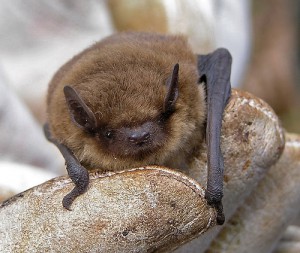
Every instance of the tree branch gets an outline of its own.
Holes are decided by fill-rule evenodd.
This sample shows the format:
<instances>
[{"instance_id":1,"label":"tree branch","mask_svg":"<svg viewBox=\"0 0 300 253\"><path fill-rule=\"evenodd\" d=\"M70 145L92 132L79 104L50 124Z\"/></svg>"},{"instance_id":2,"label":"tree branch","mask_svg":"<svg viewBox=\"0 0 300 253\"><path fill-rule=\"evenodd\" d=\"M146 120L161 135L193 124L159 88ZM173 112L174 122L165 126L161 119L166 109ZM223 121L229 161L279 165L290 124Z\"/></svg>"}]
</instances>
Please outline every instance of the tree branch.
<instances>
[{"instance_id":1,"label":"tree branch","mask_svg":"<svg viewBox=\"0 0 300 253\"><path fill-rule=\"evenodd\" d=\"M73 187L71 180L64 177L54 179L20 194L1 204L0 211L0 251L59 252L169 252L183 244L187 244L174 252L204 252L208 247L211 241L223 227L216 225L215 210L208 206L204 198L204 191L201 185L206 185L206 150L204 145L199 157L195 158L187 175L160 167L145 167L114 173L101 174L95 171L90 173L91 183L87 192L76 199L72 206L72 211L64 210L61 203L63 198ZM225 112L222 133L222 150L224 154L225 169L224 184L224 207L226 218L229 219L266 174L271 165L279 159L284 146L284 135L276 116L269 106L262 101L246 93L234 91ZM198 238L190 243L187 242L198 236Z\"/></svg>"}]
</instances>

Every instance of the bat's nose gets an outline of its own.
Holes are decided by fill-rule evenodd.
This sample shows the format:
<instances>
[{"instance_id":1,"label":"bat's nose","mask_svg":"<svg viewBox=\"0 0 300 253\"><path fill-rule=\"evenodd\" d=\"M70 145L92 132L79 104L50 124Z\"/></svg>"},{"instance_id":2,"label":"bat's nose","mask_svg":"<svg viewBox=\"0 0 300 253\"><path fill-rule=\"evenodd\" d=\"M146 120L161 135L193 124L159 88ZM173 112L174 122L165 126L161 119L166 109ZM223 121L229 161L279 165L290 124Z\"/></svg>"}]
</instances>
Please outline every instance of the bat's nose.
<instances>
[{"instance_id":1,"label":"bat's nose","mask_svg":"<svg viewBox=\"0 0 300 253\"><path fill-rule=\"evenodd\" d=\"M129 135L128 140L132 143L137 145L141 145L145 143L149 140L150 136L150 133L148 131L140 130L141 131L138 130L134 131Z\"/></svg>"}]
</instances>

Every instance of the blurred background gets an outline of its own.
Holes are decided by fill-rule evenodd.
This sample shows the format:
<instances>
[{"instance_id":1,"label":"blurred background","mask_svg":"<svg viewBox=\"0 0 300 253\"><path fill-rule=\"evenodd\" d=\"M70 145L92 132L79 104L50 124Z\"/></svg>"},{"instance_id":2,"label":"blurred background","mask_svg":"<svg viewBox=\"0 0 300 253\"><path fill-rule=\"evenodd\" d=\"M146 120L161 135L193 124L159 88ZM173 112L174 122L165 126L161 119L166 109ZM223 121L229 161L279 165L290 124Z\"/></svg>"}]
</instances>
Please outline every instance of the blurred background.
<instances>
[{"instance_id":1,"label":"blurred background","mask_svg":"<svg viewBox=\"0 0 300 253\"><path fill-rule=\"evenodd\" d=\"M283 126L290 132L300 133L300 102L299 98L300 84L299 80L300 38L300 0L271 0L267 1L251 0L93 0L80 1L76 0L29 0L25 1L17 0L6 1L0 0L0 151L0 200L44 181L55 176L65 174L63 160L54 146L46 141L43 135L42 126L46 119L46 106L45 101L48 83L57 69L74 55L103 37L118 31L153 31L162 33L185 34L189 39L195 53L207 53L219 47L227 47L233 55L232 82L233 87L246 90L267 101L281 118Z\"/></svg>"}]
</instances>

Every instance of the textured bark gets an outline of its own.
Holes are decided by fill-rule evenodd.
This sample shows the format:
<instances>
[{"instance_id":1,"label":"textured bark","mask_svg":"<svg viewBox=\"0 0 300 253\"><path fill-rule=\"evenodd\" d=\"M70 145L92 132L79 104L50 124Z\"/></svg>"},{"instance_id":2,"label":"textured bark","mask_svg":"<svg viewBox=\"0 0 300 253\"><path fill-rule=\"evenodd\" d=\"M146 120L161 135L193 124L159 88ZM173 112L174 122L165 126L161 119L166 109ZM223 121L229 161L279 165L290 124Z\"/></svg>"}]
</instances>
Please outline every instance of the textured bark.
<instances>
[{"instance_id":1,"label":"textured bark","mask_svg":"<svg viewBox=\"0 0 300 253\"><path fill-rule=\"evenodd\" d=\"M155 252L164 252L185 241L195 234L202 233L215 224L215 212L213 208L209 207L204 199L204 190L194 181L177 172L157 167L146 167L129 171L102 175L96 172L91 174L91 182L88 192L77 199L72 206L72 211L68 211L62 208L61 199L70 191L73 186L72 182L64 177L60 177L24 192L3 203L0 209L0 252Z\"/></svg>"},{"instance_id":2,"label":"textured bark","mask_svg":"<svg viewBox=\"0 0 300 253\"><path fill-rule=\"evenodd\" d=\"M300 251L300 227L298 226L290 225L284 233L281 239L281 240L276 247L276 249L271 253L299 253Z\"/></svg>"},{"instance_id":3,"label":"textured bark","mask_svg":"<svg viewBox=\"0 0 300 253\"><path fill-rule=\"evenodd\" d=\"M217 252L228 253L233 252L248 253L257 252L264 253L271 252L289 224L296 218L300 210L300 152L300 136L288 134L286 137L286 143L284 152L279 161L271 168L252 194L238 210L237 212L213 243L208 252Z\"/></svg>"},{"instance_id":4,"label":"textured bark","mask_svg":"<svg viewBox=\"0 0 300 253\"><path fill-rule=\"evenodd\" d=\"M273 253L299 253L300 251L300 242L284 242L279 244L277 249L272 252Z\"/></svg>"},{"instance_id":5,"label":"textured bark","mask_svg":"<svg viewBox=\"0 0 300 253\"><path fill-rule=\"evenodd\" d=\"M276 162L280 156L284 147L284 135L277 117L269 106L261 100L248 93L235 90L233 90L231 99L224 114L224 118L222 130L222 143L221 147L224 155L224 196L223 201L225 216L228 221L236 210L250 194L260 180L264 177L270 166ZM175 253L203 252L208 248L212 240L220 231L224 227L218 226L206 233L202 236L178 249ZM203 149L202 158L196 159L191 169L190 176L194 178L204 186L206 182L206 168L205 149Z\"/></svg>"}]
</instances>

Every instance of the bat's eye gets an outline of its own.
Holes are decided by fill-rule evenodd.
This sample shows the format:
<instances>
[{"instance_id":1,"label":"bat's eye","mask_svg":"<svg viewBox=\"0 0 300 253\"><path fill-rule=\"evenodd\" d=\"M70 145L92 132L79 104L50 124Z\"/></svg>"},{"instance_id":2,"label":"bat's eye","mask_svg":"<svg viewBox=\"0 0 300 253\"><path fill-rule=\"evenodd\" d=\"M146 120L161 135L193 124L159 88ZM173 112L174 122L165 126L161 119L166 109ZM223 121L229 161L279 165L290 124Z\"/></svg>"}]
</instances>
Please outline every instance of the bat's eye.
<instances>
[{"instance_id":1,"label":"bat's eye","mask_svg":"<svg viewBox=\"0 0 300 253\"><path fill-rule=\"evenodd\" d=\"M108 139L112 139L113 136L113 132L109 130L105 132L105 137Z\"/></svg>"}]
</instances>

